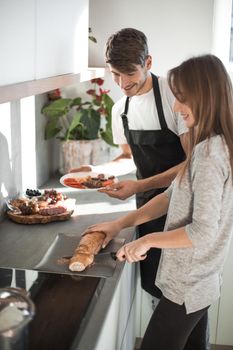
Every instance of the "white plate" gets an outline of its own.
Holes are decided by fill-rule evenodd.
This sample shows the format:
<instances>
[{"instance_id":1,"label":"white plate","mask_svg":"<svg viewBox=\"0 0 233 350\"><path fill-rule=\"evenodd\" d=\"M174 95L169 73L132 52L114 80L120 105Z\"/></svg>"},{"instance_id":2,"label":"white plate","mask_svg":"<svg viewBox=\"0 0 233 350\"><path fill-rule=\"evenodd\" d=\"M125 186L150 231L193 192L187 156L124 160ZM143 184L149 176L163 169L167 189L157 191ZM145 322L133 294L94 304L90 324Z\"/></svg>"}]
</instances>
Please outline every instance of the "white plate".
<instances>
[{"instance_id":1,"label":"white plate","mask_svg":"<svg viewBox=\"0 0 233 350\"><path fill-rule=\"evenodd\" d=\"M96 177L101 173L89 172L78 172L74 173L70 173L66 174L60 178L60 182L63 186L71 188L74 190L83 191L97 191L101 188L82 188L84 189L72 187L65 184L64 181L67 178L76 178L74 177L81 178L88 176L95 177ZM103 173L105 179L109 179L107 178L114 175L112 175ZM119 181L115 176L114 181L114 183L117 183Z\"/></svg>"}]
</instances>

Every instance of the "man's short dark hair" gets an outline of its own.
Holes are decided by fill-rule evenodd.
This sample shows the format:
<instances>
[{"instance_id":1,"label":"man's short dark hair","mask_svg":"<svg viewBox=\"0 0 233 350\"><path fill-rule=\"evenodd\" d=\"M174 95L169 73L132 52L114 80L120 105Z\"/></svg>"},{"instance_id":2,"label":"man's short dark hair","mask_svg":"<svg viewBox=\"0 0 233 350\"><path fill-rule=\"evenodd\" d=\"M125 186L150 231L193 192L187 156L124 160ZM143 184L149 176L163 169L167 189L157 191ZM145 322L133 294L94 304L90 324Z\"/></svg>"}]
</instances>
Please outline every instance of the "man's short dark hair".
<instances>
[{"instance_id":1,"label":"man's short dark hair","mask_svg":"<svg viewBox=\"0 0 233 350\"><path fill-rule=\"evenodd\" d=\"M148 52L147 38L144 33L140 31L133 28L124 28L110 36L106 44L105 58L105 62L110 64L121 72L123 73L130 72L135 70L135 65L139 65L144 66L149 53Z\"/></svg>"}]
</instances>

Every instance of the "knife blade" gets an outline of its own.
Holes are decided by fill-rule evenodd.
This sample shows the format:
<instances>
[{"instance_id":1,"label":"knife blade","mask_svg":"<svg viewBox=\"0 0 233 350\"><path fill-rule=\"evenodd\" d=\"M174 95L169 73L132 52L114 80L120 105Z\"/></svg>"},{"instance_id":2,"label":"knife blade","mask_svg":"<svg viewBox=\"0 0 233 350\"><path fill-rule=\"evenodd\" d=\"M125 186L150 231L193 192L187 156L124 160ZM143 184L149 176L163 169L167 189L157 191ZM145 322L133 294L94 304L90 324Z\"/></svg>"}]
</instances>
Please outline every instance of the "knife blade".
<instances>
[{"instance_id":1,"label":"knife blade","mask_svg":"<svg viewBox=\"0 0 233 350\"><path fill-rule=\"evenodd\" d=\"M105 252L100 252L96 255L98 256L107 255L105 256L109 255L110 255L110 256L113 260L117 260L117 255L116 257L117 252L108 252L110 251L107 252L103 251Z\"/></svg>"},{"instance_id":2,"label":"knife blade","mask_svg":"<svg viewBox=\"0 0 233 350\"><path fill-rule=\"evenodd\" d=\"M96 256L105 255L110 255L111 258L116 261L117 259L117 255L116 257L117 252L98 252L100 253L96 254ZM70 259L73 257L71 256L63 256L63 259ZM145 257L146 259L147 255L148 254L144 254L140 257Z\"/></svg>"},{"instance_id":3,"label":"knife blade","mask_svg":"<svg viewBox=\"0 0 233 350\"><path fill-rule=\"evenodd\" d=\"M116 252L100 252L96 255L98 256L103 255L110 255L110 256L113 260L117 260L116 254L118 253ZM61 258L66 259L70 259L73 257L71 256L64 256Z\"/></svg>"}]
</instances>

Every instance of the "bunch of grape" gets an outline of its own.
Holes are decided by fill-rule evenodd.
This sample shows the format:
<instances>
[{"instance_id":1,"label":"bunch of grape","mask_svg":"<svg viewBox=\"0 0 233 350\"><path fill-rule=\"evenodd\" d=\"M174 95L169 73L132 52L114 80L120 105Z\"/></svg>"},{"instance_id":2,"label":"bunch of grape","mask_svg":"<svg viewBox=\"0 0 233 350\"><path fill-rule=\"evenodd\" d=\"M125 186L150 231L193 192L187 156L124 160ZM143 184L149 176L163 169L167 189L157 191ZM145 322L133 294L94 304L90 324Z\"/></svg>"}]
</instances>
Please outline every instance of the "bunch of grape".
<instances>
[{"instance_id":1,"label":"bunch of grape","mask_svg":"<svg viewBox=\"0 0 233 350\"><path fill-rule=\"evenodd\" d=\"M38 190L28 189L27 187L26 194L28 197L40 196L41 194L42 193Z\"/></svg>"},{"instance_id":2,"label":"bunch of grape","mask_svg":"<svg viewBox=\"0 0 233 350\"><path fill-rule=\"evenodd\" d=\"M45 190L44 193L44 200L48 201L51 204L55 204L59 201L62 201L66 199L67 197L60 192L57 191L53 189L49 190Z\"/></svg>"}]
</instances>

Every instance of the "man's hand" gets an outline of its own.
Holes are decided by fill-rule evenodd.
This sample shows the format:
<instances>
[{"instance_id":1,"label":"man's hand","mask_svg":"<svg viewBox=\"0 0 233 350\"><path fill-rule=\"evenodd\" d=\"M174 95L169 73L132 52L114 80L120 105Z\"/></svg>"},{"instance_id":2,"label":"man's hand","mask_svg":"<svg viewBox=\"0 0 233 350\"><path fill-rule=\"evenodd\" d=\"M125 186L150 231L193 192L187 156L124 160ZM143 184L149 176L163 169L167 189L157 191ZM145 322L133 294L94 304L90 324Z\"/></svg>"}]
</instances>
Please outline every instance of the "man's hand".
<instances>
[{"instance_id":1,"label":"man's hand","mask_svg":"<svg viewBox=\"0 0 233 350\"><path fill-rule=\"evenodd\" d=\"M137 193L138 185L138 181L132 180L124 180L107 187L99 190L99 192L106 193L108 196L116 198L123 200L128 198L136 193Z\"/></svg>"},{"instance_id":2,"label":"man's hand","mask_svg":"<svg viewBox=\"0 0 233 350\"><path fill-rule=\"evenodd\" d=\"M82 172L87 172L92 171L91 167L87 165L84 165L78 168L74 168L69 170L69 173Z\"/></svg>"}]
</instances>

